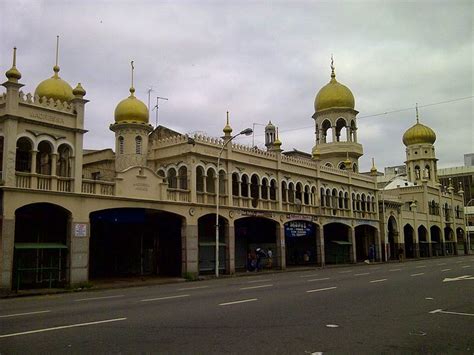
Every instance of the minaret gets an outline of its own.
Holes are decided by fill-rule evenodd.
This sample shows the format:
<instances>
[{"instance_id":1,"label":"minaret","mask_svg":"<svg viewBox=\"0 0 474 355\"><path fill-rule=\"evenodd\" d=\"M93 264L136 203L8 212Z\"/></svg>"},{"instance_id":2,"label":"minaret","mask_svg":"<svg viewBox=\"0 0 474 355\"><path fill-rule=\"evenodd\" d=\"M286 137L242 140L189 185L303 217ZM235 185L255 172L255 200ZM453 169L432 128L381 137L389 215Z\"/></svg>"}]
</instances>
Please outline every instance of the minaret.
<instances>
[{"instance_id":1,"label":"minaret","mask_svg":"<svg viewBox=\"0 0 474 355\"><path fill-rule=\"evenodd\" d=\"M224 136L220 137L225 141L226 141L232 137L232 131L233 131L229 123L229 111L227 111L226 125L223 129Z\"/></svg>"},{"instance_id":2,"label":"minaret","mask_svg":"<svg viewBox=\"0 0 474 355\"><path fill-rule=\"evenodd\" d=\"M271 121L269 121L269 122L265 127L265 145L268 151L272 150L273 148L276 137L276 129L274 125L273 125Z\"/></svg>"},{"instance_id":3,"label":"minaret","mask_svg":"<svg viewBox=\"0 0 474 355\"><path fill-rule=\"evenodd\" d=\"M334 61L331 55L331 78L329 83L320 89L315 99L314 107L316 111L312 117L315 121L315 145L312 152L318 152L321 164L346 170L348 166L354 171L358 172L358 160L363 154L362 145L358 143L357 136L357 123L356 116L359 112L354 109L355 105L354 97L350 89L339 83L336 79Z\"/></svg>"},{"instance_id":4,"label":"minaret","mask_svg":"<svg viewBox=\"0 0 474 355\"><path fill-rule=\"evenodd\" d=\"M133 166L146 166L146 162L148 149L148 135L154 129L149 123L149 114L147 106L141 101L134 96L135 91L133 79L134 71L134 63L132 60L131 65L131 79L130 96L119 103L115 110L115 123L111 124L110 128L115 134L116 145L115 164L116 172L122 171Z\"/></svg>"},{"instance_id":5,"label":"minaret","mask_svg":"<svg viewBox=\"0 0 474 355\"><path fill-rule=\"evenodd\" d=\"M426 180L430 186L435 186L437 182L437 159L435 153L434 143L436 140L436 134L432 129L420 123L419 118L418 107L416 103L416 124L409 128L403 135L403 142L406 147L406 159L405 163L407 167L407 176L409 181L418 184Z\"/></svg>"}]
</instances>

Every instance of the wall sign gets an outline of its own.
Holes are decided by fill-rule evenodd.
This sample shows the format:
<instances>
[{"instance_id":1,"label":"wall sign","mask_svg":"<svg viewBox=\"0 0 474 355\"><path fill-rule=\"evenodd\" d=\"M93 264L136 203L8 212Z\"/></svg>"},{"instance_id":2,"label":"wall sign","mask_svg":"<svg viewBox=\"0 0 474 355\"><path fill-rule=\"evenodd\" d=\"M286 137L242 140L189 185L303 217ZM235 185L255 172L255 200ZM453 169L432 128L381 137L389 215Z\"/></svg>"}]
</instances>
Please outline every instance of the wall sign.
<instances>
[{"instance_id":1,"label":"wall sign","mask_svg":"<svg viewBox=\"0 0 474 355\"><path fill-rule=\"evenodd\" d=\"M74 226L74 236L77 237L87 237L87 224L85 223L76 223Z\"/></svg>"},{"instance_id":2,"label":"wall sign","mask_svg":"<svg viewBox=\"0 0 474 355\"><path fill-rule=\"evenodd\" d=\"M293 238L310 236L314 236L315 232L315 224L304 221L291 221L287 223L286 223L284 227L285 229L285 236L289 238Z\"/></svg>"}]
</instances>

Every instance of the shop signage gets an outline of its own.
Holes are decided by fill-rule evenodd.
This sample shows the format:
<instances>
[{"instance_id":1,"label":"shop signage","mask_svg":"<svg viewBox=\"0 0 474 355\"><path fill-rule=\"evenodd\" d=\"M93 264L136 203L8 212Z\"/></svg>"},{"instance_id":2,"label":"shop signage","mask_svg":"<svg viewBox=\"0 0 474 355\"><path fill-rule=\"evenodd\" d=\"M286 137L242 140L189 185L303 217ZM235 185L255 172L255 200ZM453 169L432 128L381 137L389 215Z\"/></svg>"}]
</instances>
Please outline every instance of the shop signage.
<instances>
[{"instance_id":1,"label":"shop signage","mask_svg":"<svg viewBox=\"0 0 474 355\"><path fill-rule=\"evenodd\" d=\"M87 235L87 224L85 223L76 223L74 226L74 236L77 237L86 237Z\"/></svg>"},{"instance_id":2,"label":"shop signage","mask_svg":"<svg viewBox=\"0 0 474 355\"><path fill-rule=\"evenodd\" d=\"M310 236L314 235L315 229L315 225L312 223L304 221L290 221L285 224L285 236L290 238Z\"/></svg>"}]
</instances>

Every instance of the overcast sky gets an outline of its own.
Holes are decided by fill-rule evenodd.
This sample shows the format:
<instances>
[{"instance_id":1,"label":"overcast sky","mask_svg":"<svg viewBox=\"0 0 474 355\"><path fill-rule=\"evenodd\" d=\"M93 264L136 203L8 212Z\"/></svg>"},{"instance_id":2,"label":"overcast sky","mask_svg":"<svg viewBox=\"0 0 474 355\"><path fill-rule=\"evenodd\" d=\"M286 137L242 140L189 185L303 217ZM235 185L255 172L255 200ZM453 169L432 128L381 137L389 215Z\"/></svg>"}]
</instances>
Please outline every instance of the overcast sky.
<instances>
[{"instance_id":1,"label":"overcast sky","mask_svg":"<svg viewBox=\"0 0 474 355\"><path fill-rule=\"evenodd\" d=\"M152 86L152 107L158 95L170 99L160 102L158 123L184 133L204 132L211 136L221 136L228 109L234 132L255 126L255 145L264 146L263 126L270 120L279 127L283 150L297 149L310 152L314 144L314 99L318 90L330 80L330 56L334 55L337 80L350 88L354 95L358 114L358 137L365 154L360 160L361 170L369 170L373 156L378 168L402 164L405 159L405 148L401 141L404 132L415 123L415 102L420 105L420 121L437 133L436 149L440 167L463 165L463 154L474 152L473 105L473 2L469 0L429 1L102 1L43 1L1 0L0 5L0 68L3 73L11 67L12 46L18 46L17 68L21 71L25 92L33 92L41 81L51 76L55 58L56 35L60 35L60 76L74 87L80 81L87 92L85 149L114 148L114 133L107 128L114 120L114 110L118 102L129 95L131 59L135 61L135 94L147 104L148 90ZM155 124L155 111L150 113L150 123ZM252 138L245 138L239 143L252 144Z\"/></svg>"}]
</instances>

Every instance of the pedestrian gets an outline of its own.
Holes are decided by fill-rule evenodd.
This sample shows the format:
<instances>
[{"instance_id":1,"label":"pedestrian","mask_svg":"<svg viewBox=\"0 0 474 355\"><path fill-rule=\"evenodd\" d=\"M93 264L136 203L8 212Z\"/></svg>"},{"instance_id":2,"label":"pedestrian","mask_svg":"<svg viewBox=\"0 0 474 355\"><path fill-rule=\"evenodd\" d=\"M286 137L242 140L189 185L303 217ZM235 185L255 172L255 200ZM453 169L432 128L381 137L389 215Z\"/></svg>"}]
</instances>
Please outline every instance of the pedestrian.
<instances>
[{"instance_id":1,"label":"pedestrian","mask_svg":"<svg viewBox=\"0 0 474 355\"><path fill-rule=\"evenodd\" d=\"M247 270L248 272L255 271L255 270L257 263L257 257L254 251L253 250L249 250L247 256Z\"/></svg>"},{"instance_id":2,"label":"pedestrian","mask_svg":"<svg viewBox=\"0 0 474 355\"><path fill-rule=\"evenodd\" d=\"M403 261L404 251L402 247L400 246L398 249L398 254L399 262L402 262Z\"/></svg>"},{"instance_id":3,"label":"pedestrian","mask_svg":"<svg viewBox=\"0 0 474 355\"><path fill-rule=\"evenodd\" d=\"M262 263L260 262L263 260L261 259L266 257L266 255L263 249L261 248L257 248L256 251L256 271L260 271L262 267Z\"/></svg>"},{"instance_id":4,"label":"pedestrian","mask_svg":"<svg viewBox=\"0 0 474 355\"><path fill-rule=\"evenodd\" d=\"M267 268L272 268L273 260L272 258L273 256L272 250L269 248L268 247L267 254Z\"/></svg>"}]
</instances>

